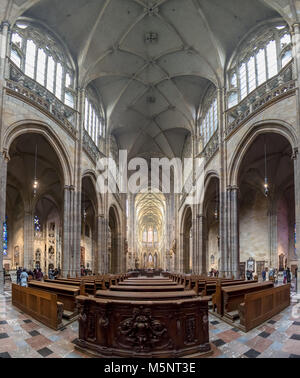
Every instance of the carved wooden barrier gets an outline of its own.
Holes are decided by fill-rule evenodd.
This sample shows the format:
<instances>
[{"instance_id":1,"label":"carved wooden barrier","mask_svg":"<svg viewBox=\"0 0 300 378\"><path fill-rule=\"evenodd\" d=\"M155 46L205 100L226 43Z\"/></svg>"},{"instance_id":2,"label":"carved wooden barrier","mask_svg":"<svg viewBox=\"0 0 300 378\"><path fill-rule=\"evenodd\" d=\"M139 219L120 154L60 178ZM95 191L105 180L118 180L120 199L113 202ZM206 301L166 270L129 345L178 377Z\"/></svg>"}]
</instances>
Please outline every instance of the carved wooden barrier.
<instances>
[{"instance_id":1,"label":"carved wooden barrier","mask_svg":"<svg viewBox=\"0 0 300 378\"><path fill-rule=\"evenodd\" d=\"M245 333L271 318L275 315L283 310L290 305L290 284L281 286L272 288L267 290L246 294L244 298L244 302L240 304L238 308L240 320L240 324L244 329Z\"/></svg>"},{"instance_id":2,"label":"carved wooden barrier","mask_svg":"<svg viewBox=\"0 0 300 378\"><path fill-rule=\"evenodd\" d=\"M22 287L16 284L12 284L12 304L18 308L22 311L40 322L53 329L57 330L63 327L62 320L63 308L63 304L57 301L57 295L55 294L44 291L31 288Z\"/></svg>"},{"instance_id":3,"label":"carved wooden barrier","mask_svg":"<svg viewBox=\"0 0 300 378\"><path fill-rule=\"evenodd\" d=\"M109 299L106 299L110 291L102 291L97 293L100 298L89 298L81 296L77 297L79 312L79 337L75 342L78 347L98 356L107 357L152 358L173 358L197 354L207 354L211 352L209 341L208 298L197 297L192 290L189 298L185 300L186 291L175 293L126 293L112 292ZM176 300L172 300L172 296L176 295ZM137 301L138 294L142 295Z\"/></svg>"}]
</instances>

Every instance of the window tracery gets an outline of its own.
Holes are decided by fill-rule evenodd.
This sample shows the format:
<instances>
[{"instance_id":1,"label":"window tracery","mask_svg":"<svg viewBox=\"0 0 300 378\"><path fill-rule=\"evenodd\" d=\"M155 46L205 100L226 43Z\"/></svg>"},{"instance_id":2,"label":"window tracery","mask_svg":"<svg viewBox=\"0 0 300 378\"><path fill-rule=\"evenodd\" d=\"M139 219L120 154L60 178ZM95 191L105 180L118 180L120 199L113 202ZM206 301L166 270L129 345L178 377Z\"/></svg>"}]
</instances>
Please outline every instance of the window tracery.
<instances>
[{"instance_id":1,"label":"window tracery","mask_svg":"<svg viewBox=\"0 0 300 378\"><path fill-rule=\"evenodd\" d=\"M217 96L216 91L214 86L212 84L208 90L206 94L203 102L199 120L199 132L203 140L203 147L205 147L212 137L218 128L218 109Z\"/></svg>"},{"instance_id":2,"label":"window tracery","mask_svg":"<svg viewBox=\"0 0 300 378\"><path fill-rule=\"evenodd\" d=\"M85 102L85 121L84 123L86 131L98 147L99 137L105 138L105 127L104 118L95 98L91 92L92 91L87 91Z\"/></svg>"},{"instance_id":3,"label":"window tracery","mask_svg":"<svg viewBox=\"0 0 300 378\"><path fill-rule=\"evenodd\" d=\"M228 73L228 80L227 103L228 108L235 106L258 87L278 74L292 59L292 46L291 35L288 26L278 22L270 27L257 30L245 42L246 48L240 49L231 66Z\"/></svg>"},{"instance_id":4,"label":"window tracery","mask_svg":"<svg viewBox=\"0 0 300 378\"><path fill-rule=\"evenodd\" d=\"M10 58L15 65L25 73L25 75L36 81L41 85L48 89L52 93L61 101L71 108L75 108L75 97L76 99L74 71L70 62L63 49L53 36L38 25L27 21L17 21L12 31L11 38L11 47Z\"/></svg>"}]
</instances>

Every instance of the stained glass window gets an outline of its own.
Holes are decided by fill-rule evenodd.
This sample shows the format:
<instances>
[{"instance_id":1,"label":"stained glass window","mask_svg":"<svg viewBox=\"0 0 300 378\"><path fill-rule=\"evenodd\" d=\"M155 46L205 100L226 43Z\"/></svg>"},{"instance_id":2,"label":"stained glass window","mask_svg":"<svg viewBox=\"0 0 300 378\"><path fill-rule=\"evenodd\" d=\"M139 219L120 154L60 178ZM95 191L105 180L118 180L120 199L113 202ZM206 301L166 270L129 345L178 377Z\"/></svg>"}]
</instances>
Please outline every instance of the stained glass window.
<instances>
[{"instance_id":1,"label":"stained glass window","mask_svg":"<svg viewBox=\"0 0 300 378\"><path fill-rule=\"evenodd\" d=\"M3 225L3 252L4 256L7 256L8 246L8 235L7 222L7 218L6 216L6 220Z\"/></svg>"},{"instance_id":2,"label":"stained glass window","mask_svg":"<svg viewBox=\"0 0 300 378\"><path fill-rule=\"evenodd\" d=\"M34 226L35 232L41 232L41 226L40 221L37 215L36 217L35 215L34 220Z\"/></svg>"}]
</instances>

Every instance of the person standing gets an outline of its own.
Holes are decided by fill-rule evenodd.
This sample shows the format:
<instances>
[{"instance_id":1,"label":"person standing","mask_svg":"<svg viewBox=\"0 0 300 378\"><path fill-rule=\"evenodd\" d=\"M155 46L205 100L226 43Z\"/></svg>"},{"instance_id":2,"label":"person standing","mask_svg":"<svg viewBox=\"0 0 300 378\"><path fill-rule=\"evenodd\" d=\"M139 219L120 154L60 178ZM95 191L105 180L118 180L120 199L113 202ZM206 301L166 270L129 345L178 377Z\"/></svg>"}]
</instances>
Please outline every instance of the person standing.
<instances>
[{"instance_id":1,"label":"person standing","mask_svg":"<svg viewBox=\"0 0 300 378\"><path fill-rule=\"evenodd\" d=\"M22 287L28 287L28 275L25 268L24 270L23 268L23 271L20 276L20 282Z\"/></svg>"},{"instance_id":2,"label":"person standing","mask_svg":"<svg viewBox=\"0 0 300 378\"><path fill-rule=\"evenodd\" d=\"M287 267L286 273L287 279L287 283L290 283L291 281L291 273L289 267Z\"/></svg>"},{"instance_id":3,"label":"person standing","mask_svg":"<svg viewBox=\"0 0 300 378\"><path fill-rule=\"evenodd\" d=\"M17 284L20 285L20 276L22 272L22 270L20 266L17 271Z\"/></svg>"},{"instance_id":4,"label":"person standing","mask_svg":"<svg viewBox=\"0 0 300 378\"><path fill-rule=\"evenodd\" d=\"M265 269L263 269L262 274L263 281L267 280L266 279L266 273Z\"/></svg>"}]
</instances>

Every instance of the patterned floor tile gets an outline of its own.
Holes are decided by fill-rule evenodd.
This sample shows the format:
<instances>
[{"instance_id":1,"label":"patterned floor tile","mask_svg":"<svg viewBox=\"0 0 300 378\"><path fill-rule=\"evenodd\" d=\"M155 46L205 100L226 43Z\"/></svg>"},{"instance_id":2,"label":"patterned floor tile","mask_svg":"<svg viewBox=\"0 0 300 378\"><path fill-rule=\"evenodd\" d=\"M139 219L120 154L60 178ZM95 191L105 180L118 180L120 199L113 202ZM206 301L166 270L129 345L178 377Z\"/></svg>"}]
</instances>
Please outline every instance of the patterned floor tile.
<instances>
[{"instance_id":1,"label":"patterned floor tile","mask_svg":"<svg viewBox=\"0 0 300 378\"><path fill-rule=\"evenodd\" d=\"M253 349L251 349L245 353L243 354L247 357L250 358L257 358L260 354L261 353Z\"/></svg>"}]
</instances>

